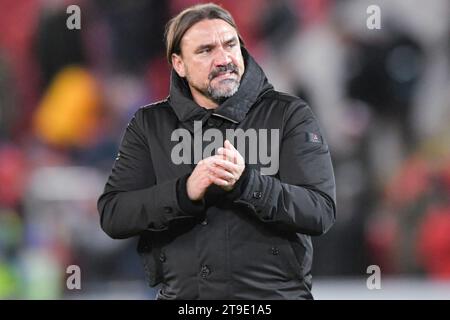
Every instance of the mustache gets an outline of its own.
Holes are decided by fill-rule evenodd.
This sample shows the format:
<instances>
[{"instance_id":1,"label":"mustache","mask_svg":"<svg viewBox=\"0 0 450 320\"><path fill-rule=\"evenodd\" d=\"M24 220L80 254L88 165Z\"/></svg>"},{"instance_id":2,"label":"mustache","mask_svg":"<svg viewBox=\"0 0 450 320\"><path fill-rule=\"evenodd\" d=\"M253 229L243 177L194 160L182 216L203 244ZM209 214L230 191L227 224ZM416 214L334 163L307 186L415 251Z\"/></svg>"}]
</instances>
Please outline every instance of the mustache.
<instances>
[{"instance_id":1,"label":"mustache","mask_svg":"<svg viewBox=\"0 0 450 320\"><path fill-rule=\"evenodd\" d=\"M211 72L208 77L209 81L213 79L222 73L224 73L230 71L234 73L238 74L238 67L233 63L229 63L226 65L218 66L218 67L211 71Z\"/></svg>"}]
</instances>

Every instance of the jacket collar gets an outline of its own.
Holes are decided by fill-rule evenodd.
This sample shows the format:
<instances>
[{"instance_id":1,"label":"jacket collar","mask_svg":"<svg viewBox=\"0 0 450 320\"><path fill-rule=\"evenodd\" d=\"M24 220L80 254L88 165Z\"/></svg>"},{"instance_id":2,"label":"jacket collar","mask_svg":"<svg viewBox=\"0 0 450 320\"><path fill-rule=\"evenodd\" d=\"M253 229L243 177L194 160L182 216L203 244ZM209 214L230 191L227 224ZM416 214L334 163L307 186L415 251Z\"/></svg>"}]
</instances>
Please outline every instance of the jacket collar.
<instances>
[{"instance_id":1,"label":"jacket collar","mask_svg":"<svg viewBox=\"0 0 450 320\"><path fill-rule=\"evenodd\" d=\"M205 121L211 114L228 120L235 123L241 122L245 117L249 110L261 95L274 88L268 81L262 69L250 55L245 48L241 48L246 68L238 90L233 96L227 99L215 109L209 110L199 106L193 99L189 88L184 78L181 78L172 68L169 102L181 122L191 122L195 120Z\"/></svg>"}]
</instances>

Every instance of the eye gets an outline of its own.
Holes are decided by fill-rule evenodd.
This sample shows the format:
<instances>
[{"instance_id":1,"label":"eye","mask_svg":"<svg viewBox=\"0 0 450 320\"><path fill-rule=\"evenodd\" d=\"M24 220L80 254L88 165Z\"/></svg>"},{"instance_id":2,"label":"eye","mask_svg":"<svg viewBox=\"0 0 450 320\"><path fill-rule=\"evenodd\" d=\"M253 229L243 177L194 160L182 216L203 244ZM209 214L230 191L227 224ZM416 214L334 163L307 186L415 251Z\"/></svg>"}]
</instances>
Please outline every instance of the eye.
<instances>
[{"instance_id":1,"label":"eye","mask_svg":"<svg viewBox=\"0 0 450 320\"><path fill-rule=\"evenodd\" d=\"M232 43L228 43L228 47L231 48L235 47L236 43L234 42L230 42Z\"/></svg>"},{"instance_id":2,"label":"eye","mask_svg":"<svg viewBox=\"0 0 450 320\"><path fill-rule=\"evenodd\" d=\"M203 54L211 52L211 48L205 48L203 49L202 49L197 53L202 54Z\"/></svg>"}]
</instances>

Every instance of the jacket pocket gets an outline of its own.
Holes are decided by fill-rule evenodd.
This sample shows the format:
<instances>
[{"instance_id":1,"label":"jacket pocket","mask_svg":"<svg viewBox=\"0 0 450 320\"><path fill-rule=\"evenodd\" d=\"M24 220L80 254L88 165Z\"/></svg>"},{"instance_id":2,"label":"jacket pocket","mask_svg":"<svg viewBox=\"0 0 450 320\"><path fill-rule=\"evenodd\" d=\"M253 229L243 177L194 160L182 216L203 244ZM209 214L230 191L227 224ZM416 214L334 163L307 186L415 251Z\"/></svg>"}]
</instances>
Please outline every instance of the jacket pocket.
<instances>
[{"instance_id":1,"label":"jacket pocket","mask_svg":"<svg viewBox=\"0 0 450 320\"><path fill-rule=\"evenodd\" d=\"M163 281L162 267L160 261L159 262L160 249L151 242L150 236L143 234L140 238L138 244L137 251L141 259L144 268L145 274L146 279L149 285L153 287Z\"/></svg>"},{"instance_id":2,"label":"jacket pocket","mask_svg":"<svg viewBox=\"0 0 450 320\"><path fill-rule=\"evenodd\" d=\"M293 275L297 278L301 279L304 277L305 261L305 251L306 253L305 247L298 243L287 239L285 239L285 243L284 245L287 262Z\"/></svg>"}]
</instances>

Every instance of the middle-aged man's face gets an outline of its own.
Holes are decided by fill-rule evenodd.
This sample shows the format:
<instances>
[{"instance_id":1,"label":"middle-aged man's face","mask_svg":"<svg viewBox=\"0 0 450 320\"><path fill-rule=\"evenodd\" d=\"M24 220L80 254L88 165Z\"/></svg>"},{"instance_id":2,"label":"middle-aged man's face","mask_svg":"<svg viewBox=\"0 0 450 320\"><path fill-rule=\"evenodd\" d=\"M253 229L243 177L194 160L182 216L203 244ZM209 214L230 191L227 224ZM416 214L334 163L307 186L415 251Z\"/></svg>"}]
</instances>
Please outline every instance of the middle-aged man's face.
<instances>
[{"instance_id":1,"label":"middle-aged man's face","mask_svg":"<svg viewBox=\"0 0 450 320\"><path fill-rule=\"evenodd\" d=\"M173 66L179 75L186 78L191 89L193 95L198 93L217 103L235 94L239 87L240 81L245 69L237 31L226 22L220 19L213 19L211 20L203 20L193 25L184 35L181 41L181 55L174 54L172 57Z\"/></svg>"}]
</instances>

